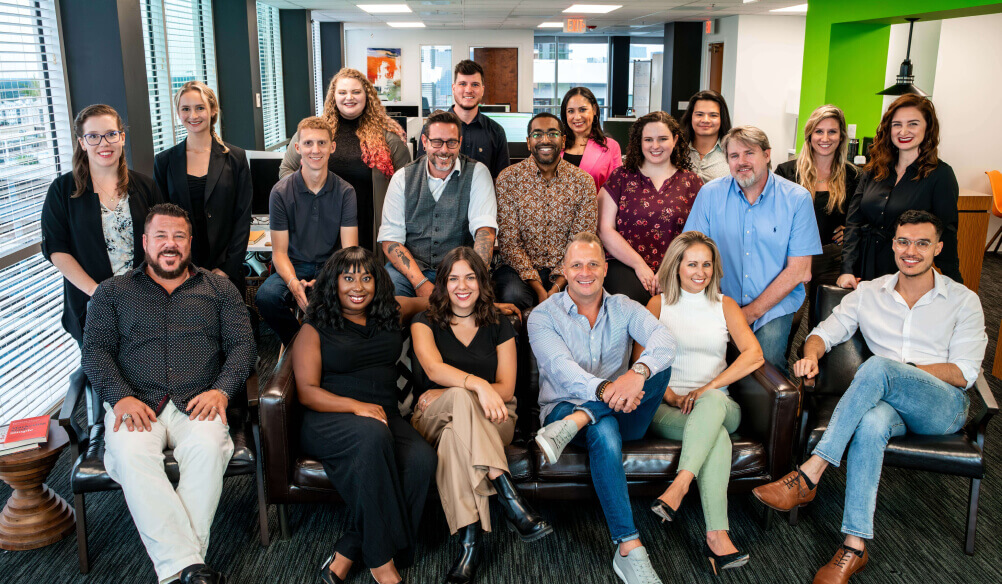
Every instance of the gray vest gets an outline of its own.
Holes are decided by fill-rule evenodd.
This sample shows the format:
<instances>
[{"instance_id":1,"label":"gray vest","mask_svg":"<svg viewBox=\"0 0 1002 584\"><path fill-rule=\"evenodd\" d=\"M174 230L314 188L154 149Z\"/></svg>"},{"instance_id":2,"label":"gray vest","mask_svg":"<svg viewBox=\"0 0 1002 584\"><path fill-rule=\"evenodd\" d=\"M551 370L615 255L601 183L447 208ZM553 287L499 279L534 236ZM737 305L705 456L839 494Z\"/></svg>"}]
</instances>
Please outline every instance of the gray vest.
<instances>
[{"instance_id":1,"label":"gray vest","mask_svg":"<svg viewBox=\"0 0 1002 584\"><path fill-rule=\"evenodd\" d=\"M461 171L451 177L441 193L439 200L435 201L428 184L427 155L422 156L404 167L405 177L405 202L406 246L423 271L436 268L446 253L459 246L472 246L473 239L469 232L468 210L470 202L472 179L476 161L460 153Z\"/></svg>"}]
</instances>

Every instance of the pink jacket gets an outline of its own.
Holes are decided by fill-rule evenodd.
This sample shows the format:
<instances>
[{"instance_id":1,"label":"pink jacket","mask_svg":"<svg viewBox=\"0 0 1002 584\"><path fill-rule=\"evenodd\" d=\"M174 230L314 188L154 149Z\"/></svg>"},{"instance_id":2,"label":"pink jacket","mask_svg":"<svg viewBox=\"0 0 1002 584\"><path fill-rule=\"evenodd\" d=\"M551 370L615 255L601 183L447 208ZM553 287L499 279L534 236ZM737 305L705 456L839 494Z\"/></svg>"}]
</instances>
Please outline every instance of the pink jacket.
<instances>
[{"instance_id":1,"label":"pink jacket","mask_svg":"<svg viewBox=\"0 0 1002 584\"><path fill-rule=\"evenodd\" d=\"M612 138L606 135L606 147L602 146L590 138L582 155L580 168L592 176L596 184L596 193L600 190L610 176L614 169L622 165L622 156L619 144Z\"/></svg>"}]
</instances>

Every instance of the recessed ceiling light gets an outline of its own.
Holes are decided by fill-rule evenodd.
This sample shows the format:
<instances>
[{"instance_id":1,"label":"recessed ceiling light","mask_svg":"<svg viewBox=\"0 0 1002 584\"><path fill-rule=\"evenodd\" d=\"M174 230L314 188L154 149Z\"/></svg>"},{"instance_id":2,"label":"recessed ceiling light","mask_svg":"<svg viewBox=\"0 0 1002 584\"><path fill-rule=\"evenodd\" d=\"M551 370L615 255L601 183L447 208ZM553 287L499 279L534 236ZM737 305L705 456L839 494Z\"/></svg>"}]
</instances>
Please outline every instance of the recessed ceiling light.
<instances>
[{"instance_id":1,"label":"recessed ceiling light","mask_svg":"<svg viewBox=\"0 0 1002 584\"><path fill-rule=\"evenodd\" d=\"M787 13L801 13L806 14L808 10L808 4L799 4L801 5L790 6L788 7L770 10L770 12Z\"/></svg>"},{"instance_id":2,"label":"recessed ceiling light","mask_svg":"<svg viewBox=\"0 0 1002 584\"><path fill-rule=\"evenodd\" d=\"M425 24L422 22L389 22L387 23L390 27L399 28L424 28Z\"/></svg>"},{"instance_id":3,"label":"recessed ceiling light","mask_svg":"<svg viewBox=\"0 0 1002 584\"><path fill-rule=\"evenodd\" d=\"M760 0L743 0L743 3L753 3L758 1Z\"/></svg>"},{"instance_id":4,"label":"recessed ceiling light","mask_svg":"<svg viewBox=\"0 0 1002 584\"><path fill-rule=\"evenodd\" d=\"M588 4L575 4L562 11L565 13L599 14L608 13L622 7L622 5L610 5Z\"/></svg>"},{"instance_id":5,"label":"recessed ceiling light","mask_svg":"<svg viewBox=\"0 0 1002 584\"><path fill-rule=\"evenodd\" d=\"M564 28L564 23L562 22L542 22L537 28Z\"/></svg>"},{"instance_id":6,"label":"recessed ceiling light","mask_svg":"<svg viewBox=\"0 0 1002 584\"><path fill-rule=\"evenodd\" d=\"M376 14L399 13L410 13L413 11L405 4L359 4L357 7L368 13Z\"/></svg>"}]
</instances>

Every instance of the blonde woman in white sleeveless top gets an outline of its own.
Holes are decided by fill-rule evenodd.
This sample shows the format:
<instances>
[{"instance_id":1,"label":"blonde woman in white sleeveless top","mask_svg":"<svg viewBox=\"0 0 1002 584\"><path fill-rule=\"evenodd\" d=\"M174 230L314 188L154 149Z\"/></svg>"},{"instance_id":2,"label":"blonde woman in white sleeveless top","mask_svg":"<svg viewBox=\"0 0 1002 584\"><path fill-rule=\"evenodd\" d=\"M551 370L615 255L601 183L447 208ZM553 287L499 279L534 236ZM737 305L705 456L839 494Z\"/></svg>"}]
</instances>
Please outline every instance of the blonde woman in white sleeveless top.
<instances>
[{"instance_id":1,"label":"blonde woman in white sleeveless top","mask_svg":"<svg viewBox=\"0 0 1002 584\"><path fill-rule=\"evenodd\" d=\"M764 362L760 346L740 308L734 300L721 294L722 263L716 244L701 232L689 231L677 236L670 245L657 275L663 293L648 302L648 309L673 333L678 345L663 403L655 416L649 431L664 438L683 441L677 474L669 488L652 504L652 511L666 521L672 521L693 480L698 483L707 531L704 552L714 573L746 564L750 556L735 547L728 536L727 495L732 449L729 433L735 431L740 420L740 406L727 395L727 386L759 368ZM742 353L729 367L725 359L729 337Z\"/></svg>"}]
</instances>

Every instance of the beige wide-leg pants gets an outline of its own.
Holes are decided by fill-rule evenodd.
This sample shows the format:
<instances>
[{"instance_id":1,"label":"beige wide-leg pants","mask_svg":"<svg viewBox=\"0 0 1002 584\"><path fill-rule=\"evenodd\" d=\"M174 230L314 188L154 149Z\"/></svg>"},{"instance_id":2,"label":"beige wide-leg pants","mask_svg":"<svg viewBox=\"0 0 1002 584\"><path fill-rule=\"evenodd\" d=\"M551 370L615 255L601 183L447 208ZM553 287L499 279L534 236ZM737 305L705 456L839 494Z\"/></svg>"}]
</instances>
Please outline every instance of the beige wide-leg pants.
<instances>
[{"instance_id":1,"label":"beige wide-leg pants","mask_svg":"<svg viewBox=\"0 0 1002 584\"><path fill-rule=\"evenodd\" d=\"M487 419L475 393L462 388L451 388L422 411L415 412L411 421L415 429L437 450L438 458L436 481L441 501L451 533L456 534L458 530L479 520L485 532L491 530L489 506L489 497L496 492L487 477L489 467L509 471L503 447L513 440L516 417L514 399L506 405L509 418L503 424L494 424Z\"/></svg>"}]
</instances>

